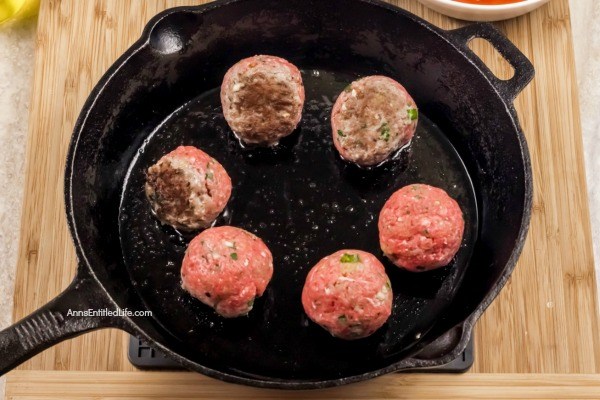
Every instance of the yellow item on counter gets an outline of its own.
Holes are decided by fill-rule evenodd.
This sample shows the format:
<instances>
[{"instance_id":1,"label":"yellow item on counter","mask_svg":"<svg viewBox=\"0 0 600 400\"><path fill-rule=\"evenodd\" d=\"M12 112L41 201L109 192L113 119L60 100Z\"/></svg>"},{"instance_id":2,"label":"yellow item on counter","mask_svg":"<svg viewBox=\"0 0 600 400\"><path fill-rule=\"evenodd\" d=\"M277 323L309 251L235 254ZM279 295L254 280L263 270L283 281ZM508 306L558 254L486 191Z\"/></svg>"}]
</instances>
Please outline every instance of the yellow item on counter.
<instances>
[{"instance_id":1,"label":"yellow item on counter","mask_svg":"<svg viewBox=\"0 0 600 400\"><path fill-rule=\"evenodd\" d=\"M37 14L39 8L39 4L40 0L0 0L0 24L8 21L19 20L27 18Z\"/></svg>"}]
</instances>

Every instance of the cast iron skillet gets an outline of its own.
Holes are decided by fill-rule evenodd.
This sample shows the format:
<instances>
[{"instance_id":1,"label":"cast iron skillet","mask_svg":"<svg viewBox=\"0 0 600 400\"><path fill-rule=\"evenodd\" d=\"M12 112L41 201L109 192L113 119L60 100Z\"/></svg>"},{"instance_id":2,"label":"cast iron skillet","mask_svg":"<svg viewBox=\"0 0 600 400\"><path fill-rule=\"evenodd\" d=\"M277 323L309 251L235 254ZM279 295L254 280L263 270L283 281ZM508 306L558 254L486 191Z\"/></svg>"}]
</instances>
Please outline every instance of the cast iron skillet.
<instances>
[{"instance_id":1,"label":"cast iron skillet","mask_svg":"<svg viewBox=\"0 0 600 400\"><path fill-rule=\"evenodd\" d=\"M477 24L451 31L442 31L406 11L372 0L238 0L167 10L152 19L138 40L108 71L93 90L78 119L70 145L65 176L65 200L69 225L80 261L74 282L52 302L0 333L2 373L57 342L93 329L115 326L143 338L186 367L231 382L275 388L318 388L353 382L404 369L441 365L453 359L464 349L474 323L505 283L521 250L529 222L532 192L529 157L512 101L533 77L532 64L503 36L489 24ZM442 187L461 203L467 226L463 246L450 266L432 273L411 274L386 264L394 292L394 310L390 321L372 337L350 343L335 339L306 319L300 304L300 291L308 269L322 257L342 247L366 249L380 256L376 226L377 214L385 199L398 187L418 181ZM268 289L249 316L226 321L182 291L177 273L189 237L159 224L149 212L143 193L144 170L162 155L182 143L198 146L217 158L229 172L235 185L232 199L217 224L232 224L256 232L270 246L275 258L275 275ZM417 101L422 113L417 134L410 148L381 168L364 171L340 161L332 147L328 119L334 97L354 78L369 74L385 74L402 82ZM256 54L273 54L287 58L302 69L308 97L300 129L273 149L242 148L230 133L221 115L217 89L226 70L239 59ZM489 40L516 70L513 79L498 80L466 46L474 36ZM153 317L128 316L74 317L67 310L105 309L152 310Z\"/></svg>"}]
</instances>

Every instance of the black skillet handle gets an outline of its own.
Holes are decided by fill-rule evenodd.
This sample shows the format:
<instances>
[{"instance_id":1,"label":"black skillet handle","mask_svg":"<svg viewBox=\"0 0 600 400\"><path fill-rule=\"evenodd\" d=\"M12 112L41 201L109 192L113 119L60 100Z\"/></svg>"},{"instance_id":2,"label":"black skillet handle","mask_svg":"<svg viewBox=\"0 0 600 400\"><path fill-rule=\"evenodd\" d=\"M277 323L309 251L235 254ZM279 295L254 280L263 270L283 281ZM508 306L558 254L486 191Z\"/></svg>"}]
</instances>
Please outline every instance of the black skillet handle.
<instances>
[{"instance_id":1,"label":"black skillet handle","mask_svg":"<svg viewBox=\"0 0 600 400\"><path fill-rule=\"evenodd\" d=\"M0 375L4 374L38 353L59 342L91 330L106 327L118 327L123 328L124 324L123 318L112 316L87 317L74 315L71 311L102 310L116 311L116 306L109 299L103 289L89 274L85 268L79 268L77 275L71 284L61 294L45 305L20 321L0 332Z\"/></svg>"},{"instance_id":2,"label":"black skillet handle","mask_svg":"<svg viewBox=\"0 0 600 400\"><path fill-rule=\"evenodd\" d=\"M533 65L521 51L500 31L491 24L487 23L476 23L457 29L445 32L453 39L454 44L459 47L462 51L469 55L473 63L477 65L487 78L497 87L500 94L507 100L512 102L515 98L527 85L533 78L535 73ZM507 80L503 80L496 77L476 54L468 47L468 43L475 38L479 38L487 40L507 61L514 68L514 76Z\"/></svg>"}]
</instances>

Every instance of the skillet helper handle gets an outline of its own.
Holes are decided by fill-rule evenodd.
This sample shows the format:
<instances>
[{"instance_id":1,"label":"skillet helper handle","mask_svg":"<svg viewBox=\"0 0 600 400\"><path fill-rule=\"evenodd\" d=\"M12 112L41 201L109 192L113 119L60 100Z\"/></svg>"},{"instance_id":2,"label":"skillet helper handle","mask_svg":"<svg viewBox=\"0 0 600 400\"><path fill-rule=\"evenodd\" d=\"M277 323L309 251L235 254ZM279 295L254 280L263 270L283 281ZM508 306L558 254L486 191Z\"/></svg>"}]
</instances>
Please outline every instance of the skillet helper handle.
<instances>
[{"instance_id":1,"label":"skillet helper handle","mask_svg":"<svg viewBox=\"0 0 600 400\"><path fill-rule=\"evenodd\" d=\"M59 342L86 332L104 327L120 327L123 323L122 318L105 316L91 317L77 316L70 311L85 311L89 309L101 309L116 310L116 306L110 301L102 288L89 274L84 268L80 268L74 280L64 291L51 301L28 316L0 332L0 375L4 374L35 355Z\"/></svg>"},{"instance_id":2,"label":"skillet helper handle","mask_svg":"<svg viewBox=\"0 0 600 400\"><path fill-rule=\"evenodd\" d=\"M422 349L415 355L400 362L397 366L398 371L417 368L425 369L438 367L446 365L454 361L463 353L471 337L473 328L472 321L465 321L450 330ZM462 372L466 371L470 366L468 364Z\"/></svg>"},{"instance_id":3,"label":"skillet helper handle","mask_svg":"<svg viewBox=\"0 0 600 400\"><path fill-rule=\"evenodd\" d=\"M448 35L454 39L454 44L467 54L473 63L475 63L489 80L495 85L502 96L507 100L512 102L534 77L535 71L533 65L525 55L499 30L489 23L474 23L461 28L447 31ZM514 73L513 77L507 80L503 80L496 77L479 57L468 47L468 43L475 38L480 38L488 41L504 58L514 68Z\"/></svg>"}]
</instances>

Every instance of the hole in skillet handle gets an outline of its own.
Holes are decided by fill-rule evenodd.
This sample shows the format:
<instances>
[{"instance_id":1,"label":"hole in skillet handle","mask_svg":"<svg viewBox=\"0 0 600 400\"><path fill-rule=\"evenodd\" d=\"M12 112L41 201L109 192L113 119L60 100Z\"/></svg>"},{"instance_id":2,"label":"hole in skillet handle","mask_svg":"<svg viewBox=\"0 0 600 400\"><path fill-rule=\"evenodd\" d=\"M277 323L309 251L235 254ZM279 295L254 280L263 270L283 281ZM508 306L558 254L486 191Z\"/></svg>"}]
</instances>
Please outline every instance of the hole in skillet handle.
<instances>
[{"instance_id":1,"label":"hole in skillet handle","mask_svg":"<svg viewBox=\"0 0 600 400\"><path fill-rule=\"evenodd\" d=\"M487 23L476 23L458 29L446 31L446 34L453 39L454 44L466 55L497 88L502 97L508 102L512 102L515 98L527 85L533 78L535 73L533 65L525 55L500 31L491 24ZM469 43L477 38L482 39L488 42L508 63L514 69L514 74L508 79L499 79L469 46Z\"/></svg>"},{"instance_id":2,"label":"hole in skillet handle","mask_svg":"<svg viewBox=\"0 0 600 400\"><path fill-rule=\"evenodd\" d=\"M496 49L490 42L485 39L475 37L468 42L468 46L481 60L493 60L493 62L486 64L492 73L501 80L509 80L514 76L515 72L513 67L508 62Z\"/></svg>"}]
</instances>

